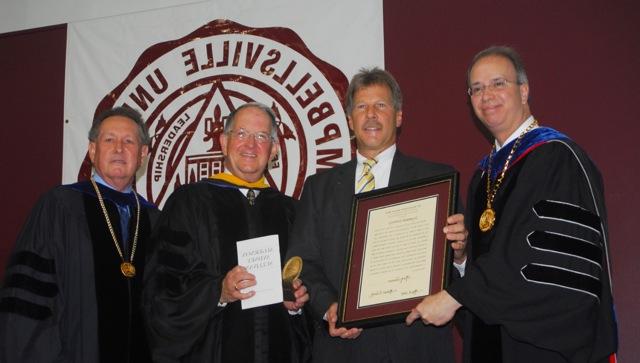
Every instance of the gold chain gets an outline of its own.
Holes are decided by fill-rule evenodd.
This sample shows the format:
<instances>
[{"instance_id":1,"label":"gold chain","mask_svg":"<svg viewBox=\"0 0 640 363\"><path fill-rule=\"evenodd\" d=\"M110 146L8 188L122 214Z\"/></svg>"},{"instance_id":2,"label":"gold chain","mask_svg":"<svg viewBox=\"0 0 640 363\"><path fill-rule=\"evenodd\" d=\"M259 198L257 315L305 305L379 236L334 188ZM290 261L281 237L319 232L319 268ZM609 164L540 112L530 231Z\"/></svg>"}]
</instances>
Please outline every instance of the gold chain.
<instances>
[{"instance_id":1,"label":"gold chain","mask_svg":"<svg viewBox=\"0 0 640 363\"><path fill-rule=\"evenodd\" d=\"M482 232L487 232L494 226L496 218L495 213L492 207L492 204L499 188L503 180L511 160L520 142L525 134L538 125L537 121L534 119L532 123L521 133L515 141L505 162L500 175L496 180L492 188L491 181L491 174L493 157L496 152L495 145L492 148L489 157L487 172L487 186L486 190L487 194L487 201L486 208L480 218L479 225Z\"/></svg>"},{"instance_id":2,"label":"gold chain","mask_svg":"<svg viewBox=\"0 0 640 363\"><path fill-rule=\"evenodd\" d=\"M129 261L127 262L118 242L104 203L102 195L94 179L90 178L91 182L96 193L104 216L113 241L117 251L122 260L120 268L123 275L128 278L135 277L135 268L133 264L133 261L137 245L139 227L140 217L140 208L141 210L139 199L136 192L134 190L133 192L136 202L137 209L136 218L136 223L132 249Z\"/></svg>"}]
</instances>

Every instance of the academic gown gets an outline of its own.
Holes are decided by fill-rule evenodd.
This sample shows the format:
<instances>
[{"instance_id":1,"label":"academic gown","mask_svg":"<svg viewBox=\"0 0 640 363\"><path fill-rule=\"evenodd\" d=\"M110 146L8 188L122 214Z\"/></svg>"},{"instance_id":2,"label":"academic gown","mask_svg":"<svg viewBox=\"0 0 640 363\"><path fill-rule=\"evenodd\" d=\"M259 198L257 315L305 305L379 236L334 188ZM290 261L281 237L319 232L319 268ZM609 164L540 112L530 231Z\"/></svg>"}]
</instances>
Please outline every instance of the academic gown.
<instances>
[{"instance_id":1,"label":"academic gown","mask_svg":"<svg viewBox=\"0 0 640 363\"><path fill-rule=\"evenodd\" d=\"M487 157L473 176L469 189L466 221L470 230L469 262L464 278L456 280L447 290L459 302L473 313L465 328L465 362L606 362L608 356L616 350L616 326L611 295L607 224L602 181L597 168L580 148L565 136L550 128L537 128L525 135L498 190L493 205L497 222L489 232L481 232L478 226L480 216L486 207L487 193ZM492 181L499 175L512 145L508 143L496 154L493 162Z\"/></svg>"},{"instance_id":2,"label":"academic gown","mask_svg":"<svg viewBox=\"0 0 640 363\"><path fill-rule=\"evenodd\" d=\"M137 271L135 278L125 278L120 271L121 262L93 188L88 181L57 187L43 196L33 209L17 241L6 274L0 297L0 362L79 362L149 362L149 354L140 311L140 300L145 248L152 224L158 213L157 209L140 197L141 211L138 242L134 261ZM114 201L122 205L129 205L132 217L129 223L129 236L134 236L136 205L132 194L120 193L99 185L110 218L119 241L121 241L120 217Z\"/></svg>"},{"instance_id":3,"label":"academic gown","mask_svg":"<svg viewBox=\"0 0 640 363\"><path fill-rule=\"evenodd\" d=\"M281 303L241 311L240 300L223 307L218 305L221 294L221 284L228 271L237 265L236 242L255 237L278 234L281 260L285 257L289 228L294 218L293 200L273 189L261 189L252 207L237 186L218 180L207 180L179 188L174 192L167 202L155 231L146 271L144 299L153 357L156 362L272 362L283 363L304 361L309 340L305 326L305 316L291 316Z\"/></svg>"}]
</instances>

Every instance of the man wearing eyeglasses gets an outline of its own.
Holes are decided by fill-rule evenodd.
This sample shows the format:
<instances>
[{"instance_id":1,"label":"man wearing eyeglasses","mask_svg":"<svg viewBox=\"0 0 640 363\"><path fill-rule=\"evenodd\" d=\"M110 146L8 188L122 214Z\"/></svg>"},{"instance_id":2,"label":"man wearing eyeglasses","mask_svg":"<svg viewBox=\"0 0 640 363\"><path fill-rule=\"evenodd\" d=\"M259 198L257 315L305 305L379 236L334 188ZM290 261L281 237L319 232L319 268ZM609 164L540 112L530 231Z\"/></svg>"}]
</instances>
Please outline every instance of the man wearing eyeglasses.
<instances>
[{"instance_id":1,"label":"man wearing eyeglasses","mask_svg":"<svg viewBox=\"0 0 640 363\"><path fill-rule=\"evenodd\" d=\"M472 313L466 327L465 342L465 362L604 362L615 361L616 329L611 292L606 215L602 181L599 171L583 150L565 135L553 129L542 126L531 114L528 102L529 84L520 56L509 47L491 47L477 54L468 71L469 96L476 115L495 138L491 151L480 163L469 187L467 219L471 226L470 260L463 278L453 282L445 291L425 298L407 318L407 324L420 317L425 323L439 325L447 322L459 307L464 306Z\"/></svg>"},{"instance_id":2,"label":"man wearing eyeglasses","mask_svg":"<svg viewBox=\"0 0 640 363\"><path fill-rule=\"evenodd\" d=\"M308 354L306 349L309 345L304 316L299 312L309 297L299 279L294 282L294 301L242 310L240 301L256 295L250 288L256 285L256 278L243 266L238 265L236 242L245 239L278 234L281 259L285 257L289 230L294 218L294 206L291 198L268 186L264 175L268 164L278 152L276 117L269 107L258 103L247 103L231 112L219 140L225 159L225 171L210 178L178 189L168 199L154 233L145 278L148 284L144 292L145 309L153 359L162 362L302 362Z\"/></svg>"},{"instance_id":3,"label":"man wearing eyeglasses","mask_svg":"<svg viewBox=\"0 0 640 363\"><path fill-rule=\"evenodd\" d=\"M291 238L291 247L288 254L300 256L305 262L301 277L310 291L310 307L317 322L314 337L313 362L344 363L374 362L397 363L440 363L453 362L452 332L450 326L439 328L418 324L408 327L401 322L378 327L349 329L336 326L338 293L345 264L345 253L348 241L349 217L353 195L382 188L451 172L453 168L447 165L425 161L402 154L396 147L397 130L402 124L402 95L398 84L391 74L378 68L363 69L353 77L347 90L346 105L349 126L354 133L357 145L357 155L352 161L307 178L301 200L301 204ZM466 231L461 213L448 217L446 228L442 226L455 251L455 262L462 264L465 260Z\"/></svg>"}]
</instances>

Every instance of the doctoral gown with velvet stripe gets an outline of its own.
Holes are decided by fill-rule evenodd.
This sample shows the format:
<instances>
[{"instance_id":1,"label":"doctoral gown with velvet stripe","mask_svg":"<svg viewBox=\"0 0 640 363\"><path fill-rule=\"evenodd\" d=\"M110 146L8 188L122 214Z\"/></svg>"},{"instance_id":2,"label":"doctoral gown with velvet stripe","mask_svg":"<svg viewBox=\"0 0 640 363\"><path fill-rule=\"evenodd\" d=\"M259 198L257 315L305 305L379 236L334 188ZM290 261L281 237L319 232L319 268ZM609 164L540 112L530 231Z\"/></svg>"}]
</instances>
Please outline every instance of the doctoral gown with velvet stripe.
<instances>
[{"instance_id":1,"label":"doctoral gown with velvet stripe","mask_svg":"<svg viewBox=\"0 0 640 363\"><path fill-rule=\"evenodd\" d=\"M455 281L447 290L457 300L473 313L465 333L465 362L606 362L608 356L616 350L616 325L612 303L608 254L608 237L603 187L600 173L584 152L571 140L549 128L532 130L523 141L521 151L516 154L499 188L493 204L497 219L494 227L489 232L481 232L478 226L479 217L486 207L486 175L482 166L473 177L469 188L466 220L470 230L469 262L464 278ZM496 160L504 160L513 145L507 144L496 156ZM494 164L494 176L500 173L503 161Z\"/></svg>"},{"instance_id":2,"label":"doctoral gown with velvet stripe","mask_svg":"<svg viewBox=\"0 0 640 363\"><path fill-rule=\"evenodd\" d=\"M140 298L145 256L145 246L158 210L140 197L142 205L137 250L134 261L138 274L132 279L125 278L120 271L120 260L96 196L89 181L56 187L41 198L33 209L17 240L5 277L0 297L0 362L149 362L150 358L142 321ZM133 236L135 225L135 200L132 194L125 194L100 186L108 213L117 236L121 241L120 216L114 202L130 206L132 218L129 224L129 236Z\"/></svg>"}]
</instances>

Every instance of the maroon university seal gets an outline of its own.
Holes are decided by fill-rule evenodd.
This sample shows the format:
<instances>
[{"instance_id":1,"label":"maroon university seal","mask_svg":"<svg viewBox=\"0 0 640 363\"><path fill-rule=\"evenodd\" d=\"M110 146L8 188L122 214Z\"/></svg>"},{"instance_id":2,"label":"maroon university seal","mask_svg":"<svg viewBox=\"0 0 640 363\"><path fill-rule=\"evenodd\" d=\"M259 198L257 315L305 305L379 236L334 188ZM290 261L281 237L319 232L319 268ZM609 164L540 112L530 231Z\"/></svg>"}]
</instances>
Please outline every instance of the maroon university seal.
<instances>
[{"instance_id":1,"label":"maroon university seal","mask_svg":"<svg viewBox=\"0 0 640 363\"><path fill-rule=\"evenodd\" d=\"M153 138L148 163L141 170L136 186L138 191L150 201L161 206L172 191L181 185L197 181L224 170L222 152L218 141L228 114L238 106L246 102L257 101L270 106L277 117L280 152L277 159L272 162L266 175L270 185L293 197L299 197L305 179L319 170L332 167L350 160L352 156L352 146L342 104L348 81L339 70L314 56L299 37L289 28L251 28L226 20L216 20L179 39L155 45L143 52L126 79L105 97L96 108L96 114L115 106L125 105L141 111ZM87 155L80 169L78 179L85 180L91 175L90 163Z\"/></svg>"}]
</instances>

